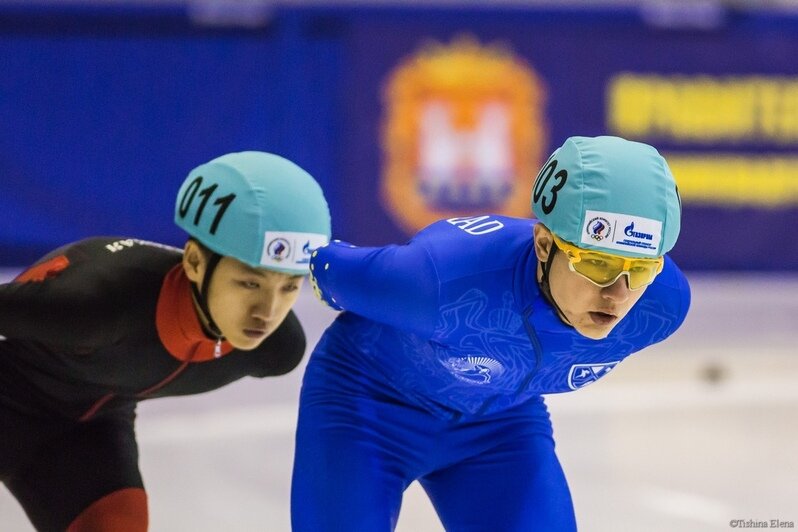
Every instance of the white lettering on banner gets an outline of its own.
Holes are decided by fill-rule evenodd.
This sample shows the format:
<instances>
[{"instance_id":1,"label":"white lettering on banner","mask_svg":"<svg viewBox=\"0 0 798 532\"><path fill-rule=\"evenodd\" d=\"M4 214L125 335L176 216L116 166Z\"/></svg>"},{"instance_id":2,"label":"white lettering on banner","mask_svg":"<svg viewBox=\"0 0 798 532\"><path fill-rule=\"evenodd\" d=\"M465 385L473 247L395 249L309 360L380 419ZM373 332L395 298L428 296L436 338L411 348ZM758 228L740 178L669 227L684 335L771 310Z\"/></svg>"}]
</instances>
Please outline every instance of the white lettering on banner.
<instances>
[{"instance_id":1,"label":"white lettering on banner","mask_svg":"<svg viewBox=\"0 0 798 532\"><path fill-rule=\"evenodd\" d=\"M456 217L445 220L452 225L461 229L467 233L478 236L499 230L504 227L503 223L498 220L492 219L488 216L479 216L475 217Z\"/></svg>"}]
</instances>

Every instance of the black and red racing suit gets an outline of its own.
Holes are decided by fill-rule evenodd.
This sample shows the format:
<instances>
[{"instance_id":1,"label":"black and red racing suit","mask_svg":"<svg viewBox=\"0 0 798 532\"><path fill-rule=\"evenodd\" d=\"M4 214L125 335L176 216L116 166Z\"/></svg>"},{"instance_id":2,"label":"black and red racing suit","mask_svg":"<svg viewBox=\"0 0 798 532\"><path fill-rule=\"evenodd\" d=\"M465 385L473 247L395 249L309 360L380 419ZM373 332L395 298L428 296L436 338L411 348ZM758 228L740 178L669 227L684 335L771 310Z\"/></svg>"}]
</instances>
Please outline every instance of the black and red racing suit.
<instances>
[{"instance_id":1,"label":"black and red racing suit","mask_svg":"<svg viewBox=\"0 0 798 532\"><path fill-rule=\"evenodd\" d=\"M237 350L225 341L220 344L204 332L196 314L189 283L181 266L181 250L135 239L96 237L71 244L50 253L10 283L0 285L0 349L0 478L21 504L38 530L77 530L100 524L103 530L146 530L146 497L138 467L138 452L133 425L137 401L158 397L195 394L213 390L246 376L263 377L285 374L297 366L306 348L303 330L293 311L258 348L248 351Z\"/></svg>"}]
</instances>

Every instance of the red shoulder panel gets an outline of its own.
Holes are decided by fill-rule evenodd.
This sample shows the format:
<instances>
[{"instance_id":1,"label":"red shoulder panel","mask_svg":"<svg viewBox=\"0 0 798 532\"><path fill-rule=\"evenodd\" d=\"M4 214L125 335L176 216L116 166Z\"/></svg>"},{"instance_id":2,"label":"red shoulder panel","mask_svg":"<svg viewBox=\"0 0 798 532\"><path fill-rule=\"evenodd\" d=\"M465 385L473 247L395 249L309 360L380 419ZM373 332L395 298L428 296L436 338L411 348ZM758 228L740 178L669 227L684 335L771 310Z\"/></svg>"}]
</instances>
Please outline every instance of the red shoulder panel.
<instances>
[{"instance_id":1,"label":"red shoulder panel","mask_svg":"<svg viewBox=\"0 0 798 532\"><path fill-rule=\"evenodd\" d=\"M68 267L70 263L68 258L64 255L60 255L30 268L22 273L13 280L18 283L33 282L40 282L57 275Z\"/></svg>"}]
</instances>

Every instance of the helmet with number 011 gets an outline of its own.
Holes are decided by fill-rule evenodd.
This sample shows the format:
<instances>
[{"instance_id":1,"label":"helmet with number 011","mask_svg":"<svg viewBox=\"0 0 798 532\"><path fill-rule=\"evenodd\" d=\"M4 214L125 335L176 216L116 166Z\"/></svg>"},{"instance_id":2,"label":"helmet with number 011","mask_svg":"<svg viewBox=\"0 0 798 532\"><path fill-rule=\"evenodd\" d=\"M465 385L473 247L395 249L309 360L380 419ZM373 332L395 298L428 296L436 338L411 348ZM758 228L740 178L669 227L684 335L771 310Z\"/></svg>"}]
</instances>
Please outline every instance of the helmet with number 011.
<instances>
[{"instance_id":1,"label":"helmet with number 011","mask_svg":"<svg viewBox=\"0 0 798 532\"><path fill-rule=\"evenodd\" d=\"M532 209L536 217L558 237L581 248L632 258L652 258L662 256L674 246L680 231L681 204L674 178L664 158L652 146L611 136L585 137L569 137L548 159L535 180L532 196Z\"/></svg>"},{"instance_id":2,"label":"helmet with number 011","mask_svg":"<svg viewBox=\"0 0 798 532\"><path fill-rule=\"evenodd\" d=\"M225 154L193 169L183 183L177 195L174 217L176 224L205 246L219 255L232 257L251 266L291 274L308 274L310 256L313 250L326 244L330 237L330 212L321 188L312 176L293 162L274 154L254 151Z\"/></svg>"}]
</instances>

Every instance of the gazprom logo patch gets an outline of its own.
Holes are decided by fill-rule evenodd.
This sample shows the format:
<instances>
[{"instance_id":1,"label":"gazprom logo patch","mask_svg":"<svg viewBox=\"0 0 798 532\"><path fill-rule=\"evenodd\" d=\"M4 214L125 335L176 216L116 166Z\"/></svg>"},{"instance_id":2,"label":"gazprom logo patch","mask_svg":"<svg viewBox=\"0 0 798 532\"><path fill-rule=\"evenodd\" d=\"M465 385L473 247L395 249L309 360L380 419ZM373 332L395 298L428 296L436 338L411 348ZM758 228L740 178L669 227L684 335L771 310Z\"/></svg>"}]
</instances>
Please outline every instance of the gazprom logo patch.
<instances>
[{"instance_id":1,"label":"gazprom logo patch","mask_svg":"<svg viewBox=\"0 0 798 532\"><path fill-rule=\"evenodd\" d=\"M267 231L264 235L264 245L260 265L267 267L272 267L296 271L299 274L307 273L309 260L313 250L327 244L327 237L321 234L281 231Z\"/></svg>"},{"instance_id":2,"label":"gazprom logo patch","mask_svg":"<svg viewBox=\"0 0 798 532\"><path fill-rule=\"evenodd\" d=\"M649 233L635 231L635 226L634 221L627 226L624 231L625 235L631 237L640 239L649 240L649 241L653 240L653 235Z\"/></svg>"},{"instance_id":3,"label":"gazprom logo patch","mask_svg":"<svg viewBox=\"0 0 798 532\"><path fill-rule=\"evenodd\" d=\"M589 364L574 364L570 369L568 376L568 385L572 390L576 390L596 381L611 371L620 361L613 361L613 362Z\"/></svg>"},{"instance_id":4,"label":"gazprom logo patch","mask_svg":"<svg viewBox=\"0 0 798 532\"><path fill-rule=\"evenodd\" d=\"M609 251L624 251L642 255L657 256L662 238L663 230L663 225L661 221L643 217L611 212L587 210L584 215L585 224L581 239L581 244L587 244L592 248L603 248Z\"/></svg>"},{"instance_id":5,"label":"gazprom logo patch","mask_svg":"<svg viewBox=\"0 0 798 532\"><path fill-rule=\"evenodd\" d=\"M319 246L312 246L310 240L307 240L302 247L301 252L301 256L297 258L297 264L309 264L313 251Z\"/></svg>"}]
</instances>

